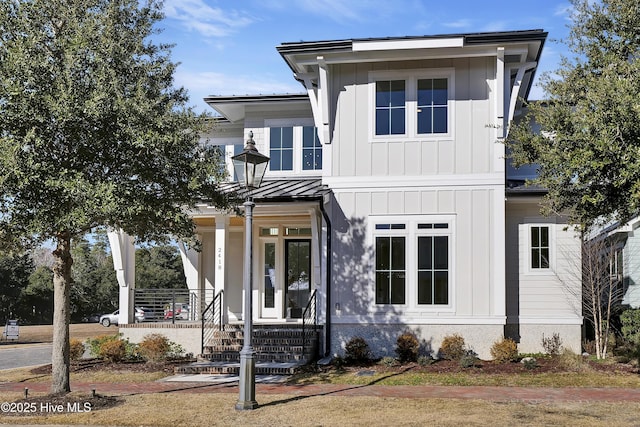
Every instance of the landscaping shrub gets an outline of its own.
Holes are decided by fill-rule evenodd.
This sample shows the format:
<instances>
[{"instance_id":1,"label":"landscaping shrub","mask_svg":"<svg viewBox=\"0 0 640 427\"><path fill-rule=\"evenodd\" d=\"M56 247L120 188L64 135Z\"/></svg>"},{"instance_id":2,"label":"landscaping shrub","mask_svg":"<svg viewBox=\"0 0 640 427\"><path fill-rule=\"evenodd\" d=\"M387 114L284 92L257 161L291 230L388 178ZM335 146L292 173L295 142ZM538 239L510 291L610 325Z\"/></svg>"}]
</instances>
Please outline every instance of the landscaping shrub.
<instances>
[{"instance_id":1,"label":"landscaping shrub","mask_svg":"<svg viewBox=\"0 0 640 427\"><path fill-rule=\"evenodd\" d=\"M137 345L126 340L121 339L121 334L114 335L109 335L91 339L88 339L88 343L93 356L115 362L125 360L133 360L138 359Z\"/></svg>"},{"instance_id":2,"label":"landscaping shrub","mask_svg":"<svg viewBox=\"0 0 640 427\"><path fill-rule=\"evenodd\" d=\"M345 347L345 362L348 364L360 364L369 362L371 355L369 347L366 341L361 337L353 337L347 343Z\"/></svg>"},{"instance_id":3,"label":"landscaping shrub","mask_svg":"<svg viewBox=\"0 0 640 427\"><path fill-rule=\"evenodd\" d=\"M424 355L422 355L417 358L417 363L421 366L423 367L426 366L433 364L435 361L432 357Z\"/></svg>"},{"instance_id":4,"label":"landscaping shrub","mask_svg":"<svg viewBox=\"0 0 640 427\"><path fill-rule=\"evenodd\" d=\"M567 370L572 371L581 371L586 369L588 365L584 361L583 357L569 349L564 349L558 356L558 362L559 366Z\"/></svg>"},{"instance_id":5,"label":"landscaping shrub","mask_svg":"<svg viewBox=\"0 0 640 427\"><path fill-rule=\"evenodd\" d=\"M379 363L389 368L395 366L396 364L396 359L392 357L388 356L386 356L382 358Z\"/></svg>"},{"instance_id":6,"label":"landscaping shrub","mask_svg":"<svg viewBox=\"0 0 640 427\"><path fill-rule=\"evenodd\" d=\"M441 344L440 349L441 356L446 359L453 360L459 360L466 355L465 342L463 337L458 334L451 335L445 336Z\"/></svg>"},{"instance_id":7,"label":"landscaping shrub","mask_svg":"<svg viewBox=\"0 0 640 427\"><path fill-rule=\"evenodd\" d=\"M119 362L125 359L127 353L125 341L119 338L113 340L109 340L104 342L100 345L99 356L111 362Z\"/></svg>"},{"instance_id":8,"label":"landscaping shrub","mask_svg":"<svg viewBox=\"0 0 640 427\"><path fill-rule=\"evenodd\" d=\"M85 348L83 342L75 338L70 340L70 359L73 360L80 360L82 357L84 353Z\"/></svg>"},{"instance_id":9,"label":"landscaping shrub","mask_svg":"<svg viewBox=\"0 0 640 427\"><path fill-rule=\"evenodd\" d=\"M399 362L403 363L406 362L413 362L417 361L418 354L419 348L419 342L417 338L413 333L409 332L405 332L397 338L397 345L395 351L398 357Z\"/></svg>"},{"instance_id":10,"label":"landscaping shrub","mask_svg":"<svg viewBox=\"0 0 640 427\"><path fill-rule=\"evenodd\" d=\"M621 325L621 331L624 338L631 343L640 345L640 309L627 309L622 313L620 317Z\"/></svg>"},{"instance_id":11,"label":"landscaping shrub","mask_svg":"<svg viewBox=\"0 0 640 427\"><path fill-rule=\"evenodd\" d=\"M462 368L470 368L475 366L478 361L477 354L472 350L466 350L464 355L459 359L459 363Z\"/></svg>"},{"instance_id":12,"label":"landscaping shrub","mask_svg":"<svg viewBox=\"0 0 640 427\"><path fill-rule=\"evenodd\" d=\"M530 370L534 369L538 366L536 358L532 357L524 357L520 362L524 365L525 369Z\"/></svg>"},{"instance_id":13,"label":"landscaping shrub","mask_svg":"<svg viewBox=\"0 0 640 427\"><path fill-rule=\"evenodd\" d=\"M490 350L490 352L495 362L500 363L504 363L514 361L518 358L517 344L513 339L503 337L501 340L495 342Z\"/></svg>"},{"instance_id":14,"label":"landscaping shrub","mask_svg":"<svg viewBox=\"0 0 640 427\"><path fill-rule=\"evenodd\" d=\"M556 356L560 354L562 350L562 341L558 333L553 333L552 337L548 337L542 336L542 344L543 348L547 354Z\"/></svg>"},{"instance_id":15,"label":"landscaping shrub","mask_svg":"<svg viewBox=\"0 0 640 427\"><path fill-rule=\"evenodd\" d=\"M148 334L143 339L138 346L138 350L143 359L153 362L156 362L164 360L168 358L171 347L170 342L167 337L161 334Z\"/></svg>"}]
</instances>

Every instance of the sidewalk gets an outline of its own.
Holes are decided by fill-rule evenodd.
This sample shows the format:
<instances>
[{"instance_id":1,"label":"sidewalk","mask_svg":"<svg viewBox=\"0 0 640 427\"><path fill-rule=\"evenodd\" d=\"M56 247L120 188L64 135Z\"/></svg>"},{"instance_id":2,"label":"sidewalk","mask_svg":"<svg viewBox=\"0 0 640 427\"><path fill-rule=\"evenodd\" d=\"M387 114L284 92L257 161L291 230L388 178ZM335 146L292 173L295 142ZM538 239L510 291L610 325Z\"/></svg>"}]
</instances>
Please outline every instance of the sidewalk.
<instances>
[{"instance_id":1,"label":"sidewalk","mask_svg":"<svg viewBox=\"0 0 640 427\"><path fill-rule=\"evenodd\" d=\"M304 385L289 385L278 382L279 378L265 377L256 379L256 395L265 394L278 394L302 397L332 395L337 396L362 396L414 398L478 399L499 402L525 401L530 402L558 401L603 402L640 402L640 389L616 388L572 388L469 386L410 386L352 385L316 384ZM91 383L71 382L72 391L90 392L94 388L98 394L109 394L128 395L162 393L238 393L238 377L223 377L218 382L207 381L200 377L198 381L182 376L154 382L134 383ZM25 387L34 393L47 393L50 387L50 383L1 383L0 392L23 392Z\"/></svg>"}]
</instances>

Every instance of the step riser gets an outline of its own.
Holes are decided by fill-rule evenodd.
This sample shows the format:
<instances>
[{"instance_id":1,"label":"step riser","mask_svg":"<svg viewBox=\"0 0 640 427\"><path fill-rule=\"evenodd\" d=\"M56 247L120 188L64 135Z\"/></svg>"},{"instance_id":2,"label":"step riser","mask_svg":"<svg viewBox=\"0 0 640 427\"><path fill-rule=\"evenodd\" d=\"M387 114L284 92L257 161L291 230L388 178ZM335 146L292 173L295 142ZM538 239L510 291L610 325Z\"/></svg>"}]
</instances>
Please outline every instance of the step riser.
<instances>
[{"instance_id":1,"label":"step riser","mask_svg":"<svg viewBox=\"0 0 640 427\"><path fill-rule=\"evenodd\" d=\"M190 367L178 367L174 370L176 374L207 374L211 375L220 374L224 374L239 375L239 367L235 366L225 367ZM255 370L256 375L292 375L298 368L276 368L272 367L268 368L256 367Z\"/></svg>"}]
</instances>

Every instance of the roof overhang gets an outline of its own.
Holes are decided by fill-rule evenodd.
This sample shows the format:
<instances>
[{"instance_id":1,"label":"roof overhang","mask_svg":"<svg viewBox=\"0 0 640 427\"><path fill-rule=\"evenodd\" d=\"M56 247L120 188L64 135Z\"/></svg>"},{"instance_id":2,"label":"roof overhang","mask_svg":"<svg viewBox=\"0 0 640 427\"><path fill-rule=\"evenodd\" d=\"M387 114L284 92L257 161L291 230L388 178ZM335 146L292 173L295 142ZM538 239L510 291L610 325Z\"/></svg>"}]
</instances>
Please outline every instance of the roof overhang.
<instances>
[{"instance_id":1,"label":"roof overhang","mask_svg":"<svg viewBox=\"0 0 640 427\"><path fill-rule=\"evenodd\" d=\"M276 48L295 75L317 74L321 62L323 66L335 64L364 63L433 59L483 57L497 57L499 48L504 48L505 65L513 64L513 73L517 71L517 64L538 63L546 39L547 33L540 29L535 30L479 33L402 37L353 39L329 41L284 43ZM524 94L528 95L536 67L532 67L523 78Z\"/></svg>"},{"instance_id":2,"label":"roof overhang","mask_svg":"<svg viewBox=\"0 0 640 427\"><path fill-rule=\"evenodd\" d=\"M219 114L230 122L235 123L242 121L245 117L248 110L253 109L269 109L270 111L279 110L307 108L310 110L309 98L306 93L299 94L250 95L238 96L208 96L203 100Z\"/></svg>"}]
</instances>

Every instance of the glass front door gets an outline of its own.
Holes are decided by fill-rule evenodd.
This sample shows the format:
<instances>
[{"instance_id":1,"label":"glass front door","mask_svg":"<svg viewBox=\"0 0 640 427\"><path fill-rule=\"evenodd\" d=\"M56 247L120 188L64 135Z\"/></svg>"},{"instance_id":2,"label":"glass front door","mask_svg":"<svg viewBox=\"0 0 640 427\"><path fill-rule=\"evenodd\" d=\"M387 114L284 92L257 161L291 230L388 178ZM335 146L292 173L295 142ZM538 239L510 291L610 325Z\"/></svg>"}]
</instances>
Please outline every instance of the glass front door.
<instances>
[{"instance_id":1,"label":"glass front door","mask_svg":"<svg viewBox=\"0 0 640 427\"><path fill-rule=\"evenodd\" d=\"M285 294L286 308L285 313L288 318L301 318L304 310L307 304L311 288L311 239L289 239L285 241Z\"/></svg>"}]
</instances>

